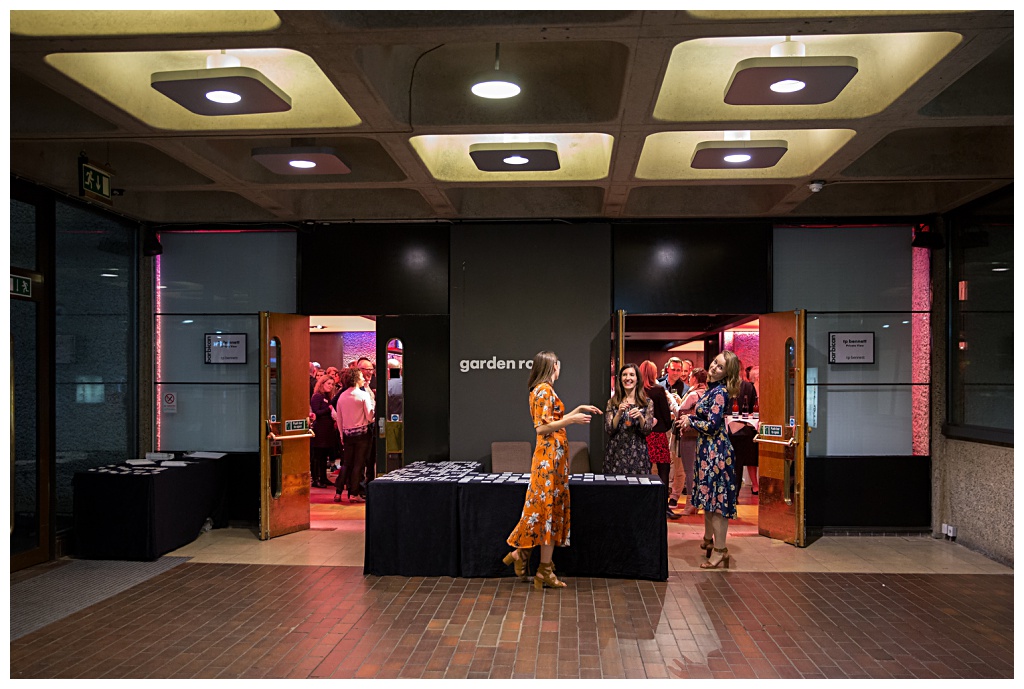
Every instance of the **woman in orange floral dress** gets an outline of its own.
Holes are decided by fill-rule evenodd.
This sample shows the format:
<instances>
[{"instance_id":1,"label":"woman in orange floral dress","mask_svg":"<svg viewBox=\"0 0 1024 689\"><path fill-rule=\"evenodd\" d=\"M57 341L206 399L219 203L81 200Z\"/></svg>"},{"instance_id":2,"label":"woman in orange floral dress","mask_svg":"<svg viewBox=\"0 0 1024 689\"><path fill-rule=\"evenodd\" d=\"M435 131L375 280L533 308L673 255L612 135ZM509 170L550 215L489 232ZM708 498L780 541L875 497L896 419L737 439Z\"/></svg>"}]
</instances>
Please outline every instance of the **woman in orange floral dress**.
<instances>
[{"instance_id":1,"label":"woman in orange floral dress","mask_svg":"<svg viewBox=\"0 0 1024 689\"><path fill-rule=\"evenodd\" d=\"M537 434L537 444L532 460L531 477L520 521L507 539L507 543L516 549L502 559L506 565L513 564L517 575L527 580L530 551L533 546L540 546L540 562L534 581L535 589L542 590L544 586L557 588L566 586L554 575L552 563L553 547L569 545L570 519L568 480L569 474L569 458L566 426L573 424L589 424L592 413L601 414L601 410L592 405L580 405L568 414L564 414L564 406L552 387L560 372L560 362L552 351L540 351L533 359L529 382L531 415Z\"/></svg>"}]
</instances>

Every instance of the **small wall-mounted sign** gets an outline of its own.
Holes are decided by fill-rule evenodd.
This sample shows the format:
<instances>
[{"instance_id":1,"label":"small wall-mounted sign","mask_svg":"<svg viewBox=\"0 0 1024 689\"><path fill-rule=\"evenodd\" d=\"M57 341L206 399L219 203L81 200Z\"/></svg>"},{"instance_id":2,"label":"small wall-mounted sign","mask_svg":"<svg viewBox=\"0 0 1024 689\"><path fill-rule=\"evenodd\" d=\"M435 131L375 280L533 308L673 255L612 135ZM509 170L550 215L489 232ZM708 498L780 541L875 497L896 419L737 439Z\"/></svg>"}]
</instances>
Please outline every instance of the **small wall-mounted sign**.
<instances>
[{"instance_id":1,"label":"small wall-mounted sign","mask_svg":"<svg viewBox=\"0 0 1024 689\"><path fill-rule=\"evenodd\" d=\"M32 294L32 282L30 278L16 275L10 275L10 294L17 296L30 298Z\"/></svg>"},{"instance_id":2,"label":"small wall-mounted sign","mask_svg":"<svg viewBox=\"0 0 1024 689\"><path fill-rule=\"evenodd\" d=\"M246 364L246 345L247 335L243 333L205 333L205 364Z\"/></svg>"},{"instance_id":3,"label":"small wall-mounted sign","mask_svg":"<svg viewBox=\"0 0 1024 689\"><path fill-rule=\"evenodd\" d=\"M108 205L112 205L111 176L108 172L80 158L79 163L79 195L88 198L99 201Z\"/></svg>"},{"instance_id":4,"label":"small wall-mounted sign","mask_svg":"<svg viewBox=\"0 0 1024 689\"><path fill-rule=\"evenodd\" d=\"M297 420L285 420L285 432L305 431L307 428L308 419L301 419Z\"/></svg>"},{"instance_id":5,"label":"small wall-mounted sign","mask_svg":"<svg viewBox=\"0 0 1024 689\"><path fill-rule=\"evenodd\" d=\"M177 412L177 398L175 392L164 392L161 396L161 400L162 412L166 414L173 414Z\"/></svg>"},{"instance_id":6,"label":"small wall-mounted sign","mask_svg":"<svg viewBox=\"0 0 1024 689\"><path fill-rule=\"evenodd\" d=\"M829 332L829 364L874 364L874 332Z\"/></svg>"},{"instance_id":7,"label":"small wall-mounted sign","mask_svg":"<svg viewBox=\"0 0 1024 689\"><path fill-rule=\"evenodd\" d=\"M760 424L760 435L764 437L774 437L783 438L783 427L779 425Z\"/></svg>"}]
</instances>

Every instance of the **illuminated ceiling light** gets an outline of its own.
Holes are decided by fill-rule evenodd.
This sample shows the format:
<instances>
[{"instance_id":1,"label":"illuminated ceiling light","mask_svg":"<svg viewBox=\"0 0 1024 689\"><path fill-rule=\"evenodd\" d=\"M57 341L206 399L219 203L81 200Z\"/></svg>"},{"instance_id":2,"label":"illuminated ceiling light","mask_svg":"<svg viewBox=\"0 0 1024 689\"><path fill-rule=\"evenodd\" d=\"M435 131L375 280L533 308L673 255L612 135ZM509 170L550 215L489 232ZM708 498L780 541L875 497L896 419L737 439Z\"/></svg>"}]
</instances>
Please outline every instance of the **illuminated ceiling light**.
<instances>
[{"instance_id":1,"label":"illuminated ceiling light","mask_svg":"<svg viewBox=\"0 0 1024 689\"><path fill-rule=\"evenodd\" d=\"M168 287L165 285L159 285L158 284L157 289L165 289Z\"/></svg>"},{"instance_id":2,"label":"illuminated ceiling light","mask_svg":"<svg viewBox=\"0 0 1024 689\"><path fill-rule=\"evenodd\" d=\"M469 148L470 156L479 170L487 172L514 171L518 172L531 171L554 171L561 168L556 145L548 142L508 142L506 143L481 143L471 144Z\"/></svg>"},{"instance_id":3,"label":"illuminated ceiling light","mask_svg":"<svg viewBox=\"0 0 1024 689\"><path fill-rule=\"evenodd\" d=\"M806 85L805 82L793 79L785 79L772 84L771 84L769 88L776 93L792 93L804 89Z\"/></svg>"},{"instance_id":4,"label":"illuminated ceiling light","mask_svg":"<svg viewBox=\"0 0 1024 689\"><path fill-rule=\"evenodd\" d=\"M500 43L496 43L494 70L478 76L470 91L478 97L490 99L505 99L517 96L522 91L515 76L505 71L500 70Z\"/></svg>"},{"instance_id":5,"label":"illuminated ceiling light","mask_svg":"<svg viewBox=\"0 0 1024 689\"><path fill-rule=\"evenodd\" d=\"M208 56L206 69L159 72L151 73L151 87L198 115L213 116L282 112L291 109L291 98L258 70L241 66L240 60L236 57L226 55L222 50L221 54Z\"/></svg>"},{"instance_id":6,"label":"illuminated ceiling light","mask_svg":"<svg viewBox=\"0 0 1024 689\"><path fill-rule=\"evenodd\" d=\"M189 319L181 321L184 324L190 324L194 323L194 321L190 319Z\"/></svg>"},{"instance_id":7,"label":"illuminated ceiling light","mask_svg":"<svg viewBox=\"0 0 1024 689\"><path fill-rule=\"evenodd\" d=\"M116 278L119 276L118 275L110 273L104 273L99 275L101 276L99 277L112 278Z\"/></svg>"},{"instance_id":8,"label":"illuminated ceiling light","mask_svg":"<svg viewBox=\"0 0 1024 689\"><path fill-rule=\"evenodd\" d=\"M698 143L695 147L690 166L696 169L734 169L741 168L748 169L772 167L779 162L788 149L788 143L783 140L732 140L728 141L706 141Z\"/></svg>"},{"instance_id":9,"label":"illuminated ceiling light","mask_svg":"<svg viewBox=\"0 0 1024 689\"><path fill-rule=\"evenodd\" d=\"M297 145L286 147L265 147L251 149L251 157L272 172L282 175L301 175L305 174L328 175L341 175L350 173L351 169L341 158L336 148L330 147Z\"/></svg>"},{"instance_id":10,"label":"illuminated ceiling light","mask_svg":"<svg viewBox=\"0 0 1024 689\"><path fill-rule=\"evenodd\" d=\"M769 58L748 58L737 63L725 91L724 102L731 105L810 105L827 103L835 99L849 83L858 72L858 60L850 56L806 56L804 44L792 40L787 36L785 41L772 46Z\"/></svg>"},{"instance_id":11,"label":"illuminated ceiling light","mask_svg":"<svg viewBox=\"0 0 1024 689\"><path fill-rule=\"evenodd\" d=\"M308 326L312 329L325 329L326 327L325 325L321 324L317 324Z\"/></svg>"}]
</instances>

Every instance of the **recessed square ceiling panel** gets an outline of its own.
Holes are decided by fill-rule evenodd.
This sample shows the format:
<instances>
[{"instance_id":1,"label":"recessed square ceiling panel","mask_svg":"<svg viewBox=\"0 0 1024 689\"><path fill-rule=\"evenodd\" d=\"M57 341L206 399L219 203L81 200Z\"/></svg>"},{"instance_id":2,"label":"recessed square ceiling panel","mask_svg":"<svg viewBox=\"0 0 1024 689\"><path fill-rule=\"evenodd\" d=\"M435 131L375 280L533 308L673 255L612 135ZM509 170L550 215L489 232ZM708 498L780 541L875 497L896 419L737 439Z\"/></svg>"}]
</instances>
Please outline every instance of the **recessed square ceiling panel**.
<instances>
[{"instance_id":1,"label":"recessed square ceiling panel","mask_svg":"<svg viewBox=\"0 0 1024 689\"><path fill-rule=\"evenodd\" d=\"M668 132L655 133L646 138L636 170L636 178L655 180L788 179L810 176L853 137L856 132L847 129L813 130L751 130L751 141L724 141L724 131ZM692 160L696 159L694 153L701 144L713 144L708 149L721 144L739 148L764 141L777 148L781 145L787 147L774 166L751 168L705 168L691 167Z\"/></svg>"},{"instance_id":2,"label":"recessed square ceiling panel","mask_svg":"<svg viewBox=\"0 0 1024 689\"><path fill-rule=\"evenodd\" d=\"M341 159L336 149L329 147L263 147L252 149L252 158L276 174L285 175L341 175L350 173L351 169Z\"/></svg>"},{"instance_id":3,"label":"recessed square ceiling panel","mask_svg":"<svg viewBox=\"0 0 1024 689\"><path fill-rule=\"evenodd\" d=\"M554 144L542 142L523 144L483 143L472 144L469 149L470 155L478 169L487 172L503 172L551 171L560 169L557 148Z\"/></svg>"},{"instance_id":4,"label":"recessed square ceiling panel","mask_svg":"<svg viewBox=\"0 0 1024 689\"><path fill-rule=\"evenodd\" d=\"M830 56L826 57L787 57L749 58L737 64L726 88L724 99L729 105L801 105L826 103L836 99L857 73L857 59L846 56ZM798 90L777 90L772 87L784 82L798 82L804 86Z\"/></svg>"},{"instance_id":5,"label":"recessed square ceiling panel","mask_svg":"<svg viewBox=\"0 0 1024 689\"><path fill-rule=\"evenodd\" d=\"M360 118L311 57L300 52L284 48L227 50L227 55L239 58L242 67L257 70L292 99L292 107L288 111L208 117L189 111L149 86L153 73L204 69L208 56L221 54L220 50L95 53L56 53L47 55L46 61L56 69L133 116L154 127L170 130L301 129L351 127L362 123Z\"/></svg>"},{"instance_id":6,"label":"recessed square ceiling panel","mask_svg":"<svg viewBox=\"0 0 1024 689\"><path fill-rule=\"evenodd\" d=\"M529 134L430 135L411 137L410 143L435 179L447 182L526 182L549 181L587 181L607 178L615 138L609 134L597 133L550 134ZM478 168L470 152L473 144L496 144L520 149L524 147L555 146L558 152L559 168L554 170L514 171L485 171Z\"/></svg>"},{"instance_id":7,"label":"recessed square ceiling panel","mask_svg":"<svg viewBox=\"0 0 1024 689\"><path fill-rule=\"evenodd\" d=\"M746 122L777 120L842 119L865 117L883 111L957 46L962 39L960 34L952 32L919 32L913 33L825 35L799 35L799 41L805 45L807 57L847 56L855 59L858 73L834 100L819 104L803 104L729 105L723 97L737 64L745 60L759 58L769 59L772 46L785 40L786 36L745 36L696 39L677 44L672 51L653 113L656 120L675 122L723 121Z\"/></svg>"},{"instance_id":8,"label":"recessed square ceiling panel","mask_svg":"<svg viewBox=\"0 0 1024 689\"><path fill-rule=\"evenodd\" d=\"M291 98L257 70L244 67L219 68L158 72L151 75L151 87L192 112L206 116L217 116L277 112L283 112L291 109ZM236 95L237 100L223 101L212 99L207 95L218 92Z\"/></svg>"},{"instance_id":9,"label":"recessed square ceiling panel","mask_svg":"<svg viewBox=\"0 0 1024 689\"><path fill-rule=\"evenodd\" d=\"M756 141L704 141L697 144L690 165L697 169L731 169L768 168L776 165L787 151L787 142L782 140L758 140Z\"/></svg>"},{"instance_id":10,"label":"recessed square ceiling panel","mask_svg":"<svg viewBox=\"0 0 1024 689\"><path fill-rule=\"evenodd\" d=\"M117 10L23 10L10 12L10 29L13 34L29 36L93 36L246 33L274 30L281 25L280 17L273 10L162 10L132 9L131 11Z\"/></svg>"}]
</instances>

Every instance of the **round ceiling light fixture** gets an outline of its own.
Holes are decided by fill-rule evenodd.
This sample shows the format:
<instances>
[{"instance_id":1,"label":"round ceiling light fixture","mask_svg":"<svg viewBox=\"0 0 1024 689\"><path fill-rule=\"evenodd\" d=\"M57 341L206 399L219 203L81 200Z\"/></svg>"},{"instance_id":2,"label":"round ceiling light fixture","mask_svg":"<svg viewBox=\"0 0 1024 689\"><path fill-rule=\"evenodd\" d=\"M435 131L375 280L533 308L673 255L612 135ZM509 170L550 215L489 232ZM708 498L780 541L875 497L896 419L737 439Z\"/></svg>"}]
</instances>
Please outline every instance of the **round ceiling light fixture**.
<instances>
[{"instance_id":1,"label":"round ceiling light fixture","mask_svg":"<svg viewBox=\"0 0 1024 689\"><path fill-rule=\"evenodd\" d=\"M791 93L799 91L806 87L806 83L802 81L794 79L786 79L771 84L769 88L774 92L779 93Z\"/></svg>"},{"instance_id":2,"label":"round ceiling light fixture","mask_svg":"<svg viewBox=\"0 0 1024 689\"><path fill-rule=\"evenodd\" d=\"M732 163L742 163L747 162L751 159L751 155L747 154L731 154L724 157L725 162Z\"/></svg>"},{"instance_id":3,"label":"round ceiling light fixture","mask_svg":"<svg viewBox=\"0 0 1024 689\"><path fill-rule=\"evenodd\" d=\"M206 92L206 98L212 102L224 104L231 104L239 102L242 99L240 95L230 91L220 90Z\"/></svg>"},{"instance_id":4,"label":"round ceiling light fixture","mask_svg":"<svg viewBox=\"0 0 1024 689\"><path fill-rule=\"evenodd\" d=\"M496 46L494 67L493 71L480 76L471 88L471 92L478 97L490 99L505 99L517 96L521 92L521 88L513 75L500 70L500 42Z\"/></svg>"},{"instance_id":5,"label":"round ceiling light fixture","mask_svg":"<svg viewBox=\"0 0 1024 689\"><path fill-rule=\"evenodd\" d=\"M302 169L308 169L316 167L316 163L314 161L306 160L298 160L291 160L288 164L292 167Z\"/></svg>"},{"instance_id":6,"label":"round ceiling light fixture","mask_svg":"<svg viewBox=\"0 0 1024 689\"><path fill-rule=\"evenodd\" d=\"M510 165L523 165L529 163L529 159L525 157L518 155L513 155L503 159L503 162Z\"/></svg>"}]
</instances>

